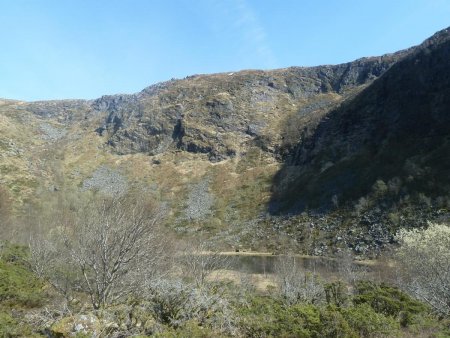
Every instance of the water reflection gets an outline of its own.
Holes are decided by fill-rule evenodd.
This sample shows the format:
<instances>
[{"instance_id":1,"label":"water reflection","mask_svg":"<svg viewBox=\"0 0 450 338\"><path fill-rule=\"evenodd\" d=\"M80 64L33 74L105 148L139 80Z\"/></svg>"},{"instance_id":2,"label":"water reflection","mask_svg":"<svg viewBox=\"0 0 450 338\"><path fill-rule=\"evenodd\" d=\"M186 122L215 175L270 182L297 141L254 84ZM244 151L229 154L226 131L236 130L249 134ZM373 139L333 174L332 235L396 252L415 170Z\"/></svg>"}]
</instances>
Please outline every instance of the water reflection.
<instances>
[{"instance_id":1,"label":"water reflection","mask_svg":"<svg viewBox=\"0 0 450 338\"><path fill-rule=\"evenodd\" d=\"M275 272L275 267L279 259L283 259L283 256L274 256L230 255L229 264L228 268L234 270L245 273L258 274L270 274ZM306 270L318 273L322 275L325 274L336 273L338 270L338 265L335 259L320 257L301 257L299 256L294 258L297 266Z\"/></svg>"}]
</instances>

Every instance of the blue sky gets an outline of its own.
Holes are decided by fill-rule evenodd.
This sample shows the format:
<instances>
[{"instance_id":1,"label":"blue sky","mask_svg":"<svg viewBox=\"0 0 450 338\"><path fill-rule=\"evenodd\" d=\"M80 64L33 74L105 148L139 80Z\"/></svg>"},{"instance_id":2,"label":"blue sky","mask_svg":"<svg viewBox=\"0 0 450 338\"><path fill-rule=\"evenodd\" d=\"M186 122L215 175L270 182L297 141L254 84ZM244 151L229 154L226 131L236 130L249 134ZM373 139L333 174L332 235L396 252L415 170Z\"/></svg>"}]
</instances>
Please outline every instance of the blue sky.
<instances>
[{"instance_id":1,"label":"blue sky","mask_svg":"<svg viewBox=\"0 0 450 338\"><path fill-rule=\"evenodd\" d=\"M361 57L393 52L419 43L437 31L450 25L450 0L335 0L171 0L0 0L0 97L14 99L31 100L75 98L94 98L107 94L136 92L153 83L194 74L233 71L244 69L261 69L343 63Z\"/></svg>"}]
</instances>

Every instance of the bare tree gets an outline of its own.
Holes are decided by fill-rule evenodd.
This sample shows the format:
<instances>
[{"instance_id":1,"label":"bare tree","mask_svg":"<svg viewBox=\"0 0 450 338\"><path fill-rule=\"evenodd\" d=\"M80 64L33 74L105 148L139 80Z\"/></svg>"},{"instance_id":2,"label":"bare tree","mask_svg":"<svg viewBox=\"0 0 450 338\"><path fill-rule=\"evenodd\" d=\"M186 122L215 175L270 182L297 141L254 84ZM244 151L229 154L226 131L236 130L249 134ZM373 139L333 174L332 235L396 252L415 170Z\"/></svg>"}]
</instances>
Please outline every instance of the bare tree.
<instances>
[{"instance_id":1,"label":"bare tree","mask_svg":"<svg viewBox=\"0 0 450 338\"><path fill-rule=\"evenodd\" d=\"M199 288L205 285L207 277L215 270L224 269L228 269L231 264L231 257L222 254L218 251L214 249L206 242L197 242L199 243L190 244L184 248L179 257L180 266L184 275L193 281L197 288Z\"/></svg>"},{"instance_id":2,"label":"bare tree","mask_svg":"<svg viewBox=\"0 0 450 338\"><path fill-rule=\"evenodd\" d=\"M318 275L313 271L307 271L299 265L298 259L293 256L280 256L275 265L275 273L278 280L280 294L285 301L289 304L293 304L299 302L318 303L324 299L324 288Z\"/></svg>"},{"instance_id":3,"label":"bare tree","mask_svg":"<svg viewBox=\"0 0 450 338\"><path fill-rule=\"evenodd\" d=\"M355 285L356 281L363 279L366 275L366 270L363 266L358 266L355 262L351 250L347 249L343 251L336 255L337 271L340 279L352 285Z\"/></svg>"},{"instance_id":4,"label":"bare tree","mask_svg":"<svg viewBox=\"0 0 450 338\"><path fill-rule=\"evenodd\" d=\"M234 324L235 318L228 301L218 289L214 288L197 287L194 283L187 282L179 278L171 276L173 278L162 278L154 281L150 287L150 292L146 296L153 306L153 312L156 318L163 323L175 327L180 326L187 321L193 319L197 320L202 325L212 325L221 332L230 333L235 330Z\"/></svg>"},{"instance_id":5,"label":"bare tree","mask_svg":"<svg viewBox=\"0 0 450 338\"><path fill-rule=\"evenodd\" d=\"M423 301L427 303L438 313L445 316L450 315L450 226L443 224L437 224L429 223L428 229L422 230L417 229L400 231L398 238L401 245L397 250L395 257L397 261L401 275L401 286Z\"/></svg>"},{"instance_id":6,"label":"bare tree","mask_svg":"<svg viewBox=\"0 0 450 338\"><path fill-rule=\"evenodd\" d=\"M65 217L61 220L60 226L54 229L44 238L30 240L31 258L35 271L50 282L56 289L70 298L70 294L77 291L86 292L89 296L93 307L97 309L114 302L134 292L139 292L155 271L155 267L161 262L162 246L157 234L157 228L162 216L161 209L153 205L125 198L103 198L90 202L86 207L77 211L73 218Z\"/></svg>"},{"instance_id":7,"label":"bare tree","mask_svg":"<svg viewBox=\"0 0 450 338\"><path fill-rule=\"evenodd\" d=\"M73 300L75 291L80 289L78 285L80 280L78 273L70 264L71 262L69 253L66 251L61 242L53 240L51 237L47 238L43 236L37 236L37 235L30 238L30 263L36 275L45 280L57 291L63 296L64 296L68 304Z\"/></svg>"},{"instance_id":8,"label":"bare tree","mask_svg":"<svg viewBox=\"0 0 450 338\"><path fill-rule=\"evenodd\" d=\"M199 241L185 244L175 255L178 269L172 274L159 279L154 279L149 285L145 296L153 305L153 311L156 317L163 323L176 327L191 319L195 319L202 325L212 325L221 332L230 333L234 332L234 318L229 303L224 295L227 289L224 285L214 283L214 279L209 278L212 272L221 269L228 269L230 265L230 257L213 250L211 246L205 242Z\"/></svg>"}]
</instances>

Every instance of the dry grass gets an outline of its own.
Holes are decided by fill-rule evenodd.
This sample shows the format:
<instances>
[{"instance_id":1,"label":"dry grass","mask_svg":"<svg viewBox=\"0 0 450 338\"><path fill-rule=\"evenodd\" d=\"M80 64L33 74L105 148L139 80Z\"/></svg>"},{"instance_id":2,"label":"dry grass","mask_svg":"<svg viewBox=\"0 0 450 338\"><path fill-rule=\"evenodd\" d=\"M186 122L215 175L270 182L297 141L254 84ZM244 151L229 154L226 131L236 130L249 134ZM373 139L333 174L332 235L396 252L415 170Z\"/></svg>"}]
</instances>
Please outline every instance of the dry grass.
<instances>
[{"instance_id":1,"label":"dry grass","mask_svg":"<svg viewBox=\"0 0 450 338\"><path fill-rule=\"evenodd\" d=\"M220 270L216 270L210 273L207 278L210 281L232 282L234 284L240 286L246 284L252 287L261 292L267 292L272 288L276 288L278 287L275 276L271 274L253 274L245 273L233 270L226 270L222 269Z\"/></svg>"}]
</instances>

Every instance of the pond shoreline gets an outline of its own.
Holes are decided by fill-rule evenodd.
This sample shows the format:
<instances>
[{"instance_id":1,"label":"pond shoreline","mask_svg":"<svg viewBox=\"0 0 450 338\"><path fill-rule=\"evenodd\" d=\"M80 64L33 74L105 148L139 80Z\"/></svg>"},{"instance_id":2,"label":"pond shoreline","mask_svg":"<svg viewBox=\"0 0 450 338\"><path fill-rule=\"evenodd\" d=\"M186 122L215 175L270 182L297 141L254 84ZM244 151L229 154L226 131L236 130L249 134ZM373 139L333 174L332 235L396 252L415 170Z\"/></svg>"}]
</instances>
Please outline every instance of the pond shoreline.
<instances>
[{"instance_id":1,"label":"pond shoreline","mask_svg":"<svg viewBox=\"0 0 450 338\"><path fill-rule=\"evenodd\" d=\"M288 257L293 257L308 260L314 260L337 261L340 259L336 257L322 256L316 256L300 254L278 254L271 252L247 251L222 251L218 252L208 251L202 251L197 254L204 255L215 255L235 257ZM352 259L353 263L363 266L382 266L393 267L395 266L394 262L389 260L387 261L384 260L382 261L375 259Z\"/></svg>"}]
</instances>

